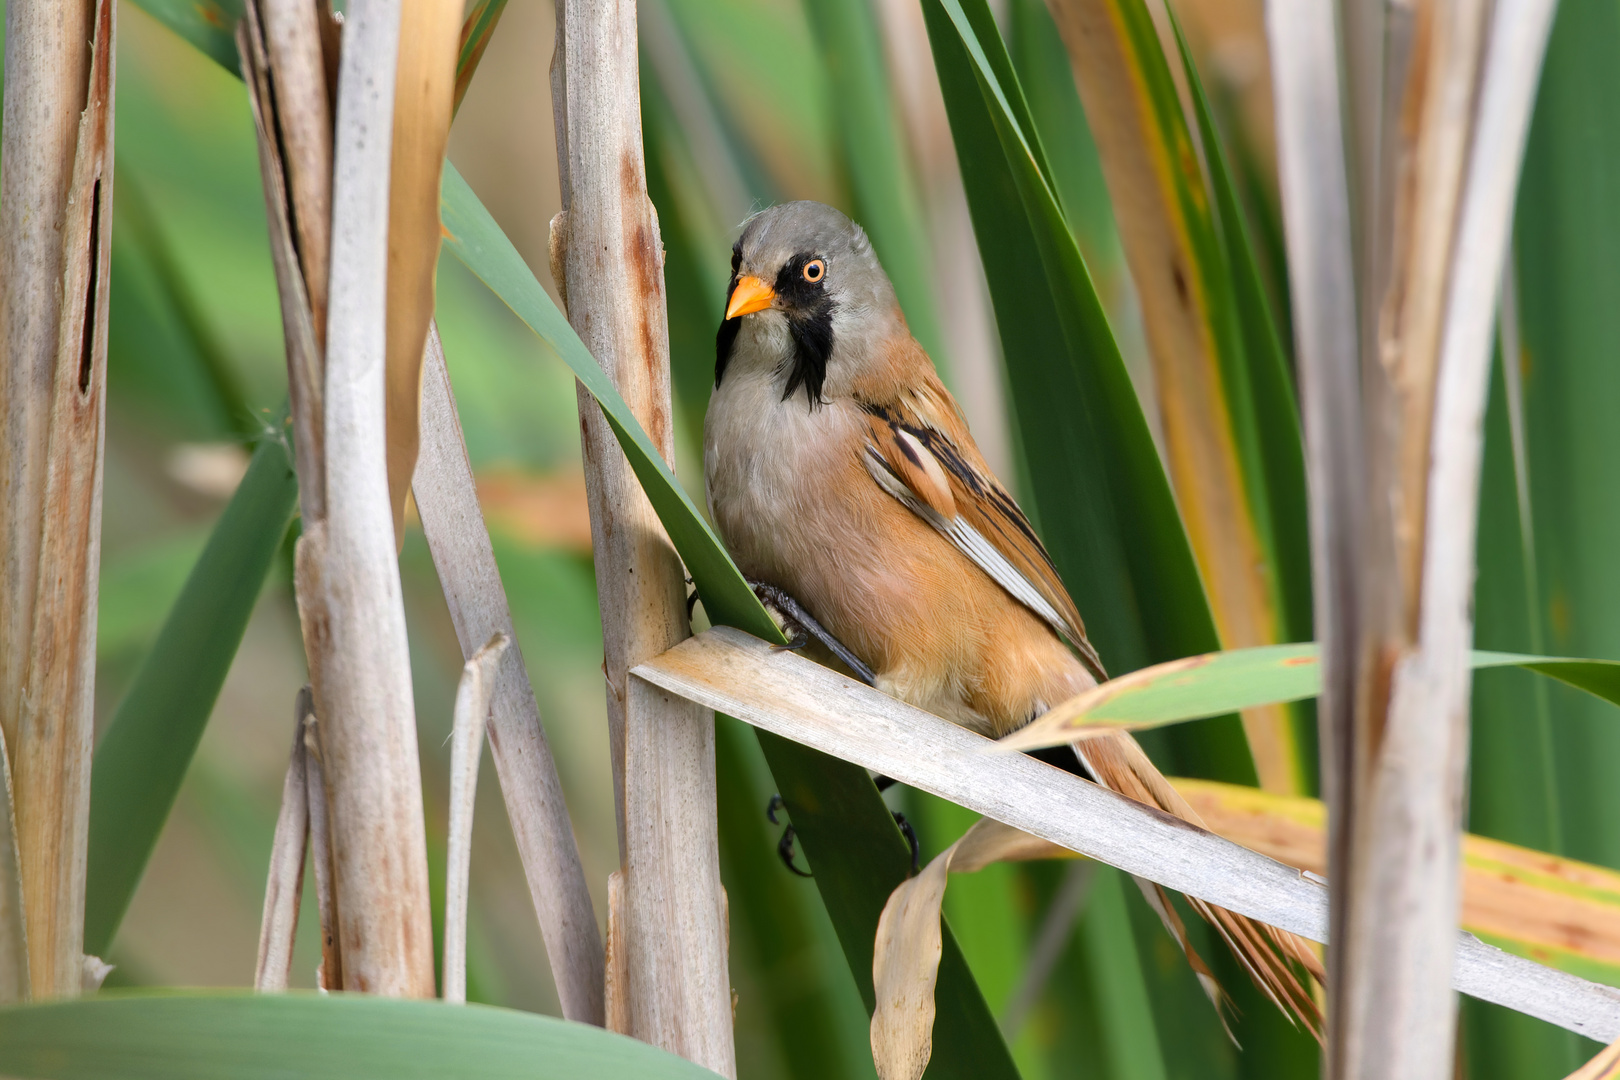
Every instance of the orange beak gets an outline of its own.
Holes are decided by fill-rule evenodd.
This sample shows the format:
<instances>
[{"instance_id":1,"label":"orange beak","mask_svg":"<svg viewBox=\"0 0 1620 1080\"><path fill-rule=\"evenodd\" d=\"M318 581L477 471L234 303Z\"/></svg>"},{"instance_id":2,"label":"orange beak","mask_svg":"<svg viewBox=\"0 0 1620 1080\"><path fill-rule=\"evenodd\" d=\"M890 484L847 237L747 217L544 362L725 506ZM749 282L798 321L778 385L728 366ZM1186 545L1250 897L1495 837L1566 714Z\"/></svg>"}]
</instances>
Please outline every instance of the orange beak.
<instances>
[{"instance_id":1,"label":"orange beak","mask_svg":"<svg viewBox=\"0 0 1620 1080\"><path fill-rule=\"evenodd\" d=\"M725 315L728 320L747 314L760 311L770 307L776 295L772 287L759 278L751 275L741 276L732 294Z\"/></svg>"}]
</instances>

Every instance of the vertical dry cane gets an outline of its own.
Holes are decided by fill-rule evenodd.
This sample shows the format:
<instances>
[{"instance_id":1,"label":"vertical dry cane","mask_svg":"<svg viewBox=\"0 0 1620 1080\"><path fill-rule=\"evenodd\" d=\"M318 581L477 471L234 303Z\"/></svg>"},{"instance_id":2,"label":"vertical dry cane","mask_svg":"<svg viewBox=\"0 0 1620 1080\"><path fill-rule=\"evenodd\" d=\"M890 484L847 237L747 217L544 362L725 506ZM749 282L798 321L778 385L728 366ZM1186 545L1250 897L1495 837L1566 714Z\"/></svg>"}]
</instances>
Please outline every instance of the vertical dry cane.
<instances>
[{"instance_id":1,"label":"vertical dry cane","mask_svg":"<svg viewBox=\"0 0 1620 1080\"><path fill-rule=\"evenodd\" d=\"M317 707L322 729L344 988L397 996L431 997L434 981L423 814L413 696L395 537L388 492L384 389L390 155L400 8L383 0L353 0L344 25L333 155L331 270L324 393L327 518L306 528L300 560L318 568L317 607L305 628L326 646Z\"/></svg>"},{"instance_id":2,"label":"vertical dry cane","mask_svg":"<svg viewBox=\"0 0 1620 1080\"><path fill-rule=\"evenodd\" d=\"M729 1076L735 1069L716 834L712 713L631 679L629 669L689 636L680 562L594 400L582 388L578 394L604 644L615 795L619 812L623 884L623 940L610 940L609 955L622 960L630 1033ZM635 4L566 0L560 3L552 78L563 214L553 224L553 266L565 289L568 317L667 459L673 454L662 244L646 187L641 134Z\"/></svg>"},{"instance_id":3,"label":"vertical dry cane","mask_svg":"<svg viewBox=\"0 0 1620 1080\"><path fill-rule=\"evenodd\" d=\"M489 637L500 632L513 640L498 666L488 730L490 748L565 1018L600 1025L604 1023L604 952L558 772L542 728L539 709L515 635L510 609L477 498L475 484L438 335L430 328L423 376L421 450L413 480L413 494L463 655L470 660Z\"/></svg>"},{"instance_id":4,"label":"vertical dry cane","mask_svg":"<svg viewBox=\"0 0 1620 1080\"><path fill-rule=\"evenodd\" d=\"M0 218L0 514L0 729L8 748L31 990L36 997L76 994L93 968L81 957L92 728L104 416L107 290L111 227L115 10L111 0L14 0L8 5ZM16 969L0 975L0 984L20 982Z\"/></svg>"},{"instance_id":5,"label":"vertical dry cane","mask_svg":"<svg viewBox=\"0 0 1620 1080\"><path fill-rule=\"evenodd\" d=\"M1326 4L1274 4L1267 13L1277 80L1279 155L1313 497L1312 526L1318 632L1324 648L1323 736L1333 899L1328 1076L1350 1080L1425 1080L1449 1073L1456 1012L1451 988L1468 718L1473 560L1481 437L1496 283L1506 248L1514 191L1552 5L1539 0L1512 0L1494 6L1465 0L1386 10L1347 4L1345 24L1354 154L1340 132L1339 47L1333 11ZM1351 268L1359 255L1359 298ZM1347 155L1359 183L1347 183Z\"/></svg>"}]
</instances>

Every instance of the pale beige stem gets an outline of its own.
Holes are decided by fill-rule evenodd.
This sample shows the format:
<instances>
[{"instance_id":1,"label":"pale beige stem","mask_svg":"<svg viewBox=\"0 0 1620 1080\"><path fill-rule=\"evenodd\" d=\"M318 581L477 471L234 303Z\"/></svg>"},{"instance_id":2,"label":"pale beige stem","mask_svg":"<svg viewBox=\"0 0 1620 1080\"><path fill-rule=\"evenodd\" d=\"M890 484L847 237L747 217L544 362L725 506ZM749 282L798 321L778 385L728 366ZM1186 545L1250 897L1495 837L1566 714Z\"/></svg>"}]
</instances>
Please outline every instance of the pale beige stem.
<instances>
[{"instance_id":1,"label":"pale beige stem","mask_svg":"<svg viewBox=\"0 0 1620 1080\"><path fill-rule=\"evenodd\" d=\"M326 14L311 0L260 0L257 24L262 22L264 59L257 66L269 69L274 90L276 118L280 136L277 152L285 157L287 183L291 216L297 239L297 257L307 291L316 341L324 341L329 277L330 227L330 179L332 171L332 123L331 100L321 42L321 23Z\"/></svg>"},{"instance_id":2,"label":"pale beige stem","mask_svg":"<svg viewBox=\"0 0 1620 1080\"><path fill-rule=\"evenodd\" d=\"M310 857L321 935L322 961L317 973L319 986L328 990L343 990L342 956L339 936L337 899L335 889L330 824L323 760L322 731L314 712L306 712L301 723L305 742L306 791L308 800ZM300 698L300 707L308 709L313 700Z\"/></svg>"},{"instance_id":3,"label":"pale beige stem","mask_svg":"<svg viewBox=\"0 0 1620 1080\"><path fill-rule=\"evenodd\" d=\"M4 788L0 825L0 1005L18 1003L27 1000L30 994L26 925L11 785L11 769L3 733L0 733L0 785Z\"/></svg>"},{"instance_id":4,"label":"pale beige stem","mask_svg":"<svg viewBox=\"0 0 1620 1080\"><path fill-rule=\"evenodd\" d=\"M256 0L249 0L236 32L239 55L255 125L272 260L280 298L301 513L306 528L325 519L324 430L324 360L301 258L326 273L329 223L330 149L326 151L325 171L313 176L301 170L320 166L320 155L310 150L287 160L281 150L292 136L283 130L277 110L282 92L299 100L317 95L313 88L300 93L288 73L281 74L276 95L271 92L271 70ZM289 193L296 188L308 204L295 214L305 230L295 242L294 209ZM318 659L305 639L316 697L321 693ZM318 256L300 245L320 244ZM301 608L307 602L300 588ZM319 225L308 224L318 215Z\"/></svg>"},{"instance_id":5,"label":"pale beige stem","mask_svg":"<svg viewBox=\"0 0 1620 1080\"><path fill-rule=\"evenodd\" d=\"M6 9L3 145L0 149L0 377L0 406L5 421L0 446L0 521L5 545L0 552L0 728L15 752L33 622L51 404L61 310L64 257L61 232L70 197L80 112L84 106L90 59L82 45L90 36L94 4L88 0L11 0Z\"/></svg>"},{"instance_id":6,"label":"pale beige stem","mask_svg":"<svg viewBox=\"0 0 1620 1080\"><path fill-rule=\"evenodd\" d=\"M465 663L454 704L443 938L443 1001L464 1004L466 1000L466 957L471 845L478 773L484 736L501 658L512 641L507 635L498 631Z\"/></svg>"},{"instance_id":7,"label":"pale beige stem","mask_svg":"<svg viewBox=\"0 0 1620 1080\"><path fill-rule=\"evenodd\" d=\"M288 988L300 905L305 858L309 837L309 815L305 739L303 717L310 711L311 693L307 685L299 691L295 705L295 730L271 852L265 892L254 984L256 991L282 991Z\"/></svg>"},{"instance_id":8,"label":"pale beige stem","mask_svg":"<svg viewBox=\"0 0 1620 1080\"><path fill-rule=\"evenodd\" d=\"M726 1075L736 1074L714 811L713 717L706 709L631 685L628 670L688 636L682 566L594 400L581 388L578 395L599 597L603 623L610 731L625 878L624 940L609 943L624 954L632 1034ZM673 460L667 325L664 302L663 251L655 215L647 197L641 133L635 3L566 0L558 5L557 51L553 63L553 96L564 213L555 223L554 262L562 271L570 322L598 359L666 459Z\"/></svg>"},{"instance_id":9,"label":"pale beige stem","mask_svg":"<svg viewBox=\"0 0 1620 1080\"><path fill-rule=\"evenodd\" d=\"M6 516L0 600L7 621L0 634L0 725L12 751L12 785L29 949L29 975L34 997L78 995L84 984L82 945L94 687L105 401L106 320L111 232L115 15L112 0L61 4L23 2L8 9L8 62L15 28L20 69L8 67L5 110L4 207L0 214L0 276L4 281L0 312L0 393L7 411L0 467ZM54 243L54 259L42 249Z\"/></svg>"},{"instance_id":10,"label":"pale beige stem","mask_svg":"<svg viewBox=\"0 0 1620 1080\"><path fill-rule=\"evenodd\" d=\"M545 737L538 706L515 635L510 608L482 514L438 334L430 327L423 376L421 449L413 482L416 505L464 657L470 658L493 633L501 632L514 639L497 672L488 737L493 759L565 1018L600 1025L604 1023L603 946L556 766Z\"/></svg>"},{"instance_id":11,"label":"pale beige stem","mask_svg":"<svg viewBox=\"0 0 1620 1080\"><path fill-rule=\"evenodd\" d=\"M408 646L387 476L384 392L390 148L400 8L386 0L353 0L348 7L340 69L334 159L331 271L324 404L327 505L324 538L312 550L320 569L320 610L313 620L326 651L319 692L344 988L392 996L432 997L434 980L423 808Z\"/></svg>"}]
</instances>

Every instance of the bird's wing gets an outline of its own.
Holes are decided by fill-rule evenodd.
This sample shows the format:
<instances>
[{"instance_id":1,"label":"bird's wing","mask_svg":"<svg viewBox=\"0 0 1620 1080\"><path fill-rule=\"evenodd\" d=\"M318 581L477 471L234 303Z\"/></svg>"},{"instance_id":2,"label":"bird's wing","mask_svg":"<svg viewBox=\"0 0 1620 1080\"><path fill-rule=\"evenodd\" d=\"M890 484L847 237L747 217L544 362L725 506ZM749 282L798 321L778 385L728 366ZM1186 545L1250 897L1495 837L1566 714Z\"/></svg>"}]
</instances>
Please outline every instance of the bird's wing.
<instances>
[{"instance_id":1,"label":"bird's wing","mask_svg":"<svg viewBox=\"0 0 1620 1080\"><path fill-rule=\"evenodd\" d=\"M1086 636L1084 625L1049 556L1021 509L988 469L948 391L932 378L888 402L862 402L869 422L864 461L868 471L881 487L925 520L1015 598L1069 640L1098 680L1108 677Z\"/></svg>"}]
</instances>

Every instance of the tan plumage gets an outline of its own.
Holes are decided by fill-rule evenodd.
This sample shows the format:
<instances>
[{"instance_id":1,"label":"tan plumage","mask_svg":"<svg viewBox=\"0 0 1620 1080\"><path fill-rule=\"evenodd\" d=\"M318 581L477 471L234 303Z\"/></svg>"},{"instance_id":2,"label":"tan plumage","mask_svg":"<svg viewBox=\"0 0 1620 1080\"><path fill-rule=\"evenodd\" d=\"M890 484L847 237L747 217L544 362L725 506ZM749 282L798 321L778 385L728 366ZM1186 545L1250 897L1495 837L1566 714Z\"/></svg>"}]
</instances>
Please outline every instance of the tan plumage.
<instances>
[{"instance_id":1,"label":"tan plumage","mask_svg":"<svg viewBox=\"0 0 1620 1080\"><path fill-rule=\"evenodd\" d=\"M710 515L744 575L786 591L873 670L880 690L991 737L1003 736L1106 676L1072 600L1026 517L988 469L955 402L911 333L865 234L838 211L813 203L790 203L752 217L734 251L732 284L718 345L717 382L705 422L705 466ZM1297 963L1320 975L1314 956L1299 939L1193 900L1276 1004L1317 1030L1320 1016L1293 968ZM1127 733L1113 733L1075 746L1089 773L1113 790L1196 823L1197 818ZM1148 894L1214 997L1213 981L1156 885Z\"/></svg>"}]
</instances>

